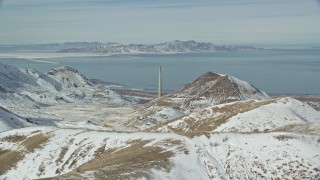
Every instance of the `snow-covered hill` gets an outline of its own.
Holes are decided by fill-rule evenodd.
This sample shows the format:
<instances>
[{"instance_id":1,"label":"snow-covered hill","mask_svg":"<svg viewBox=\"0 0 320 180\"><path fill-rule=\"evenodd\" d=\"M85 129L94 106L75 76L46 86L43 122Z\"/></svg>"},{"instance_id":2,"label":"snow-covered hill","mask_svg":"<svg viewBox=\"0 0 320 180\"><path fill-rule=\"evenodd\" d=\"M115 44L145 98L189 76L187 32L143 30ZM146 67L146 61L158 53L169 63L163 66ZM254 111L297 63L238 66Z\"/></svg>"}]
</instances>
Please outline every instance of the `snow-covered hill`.
<instances>
[{"instance_id":1,"label":"snow-covered hill","mask_svg":"<svg viewBox=\"0 0 320 180\"><path fill-rule=\"evenodd\" d=\"M110 110L101 107L123 106L127 105L130 106L131 103L124 99L118 94L110 89L105 85L95 83L82 75L75 69L70 67L63 67L51 70L46 74L44 74L32 69L21 69L0 63L0 107L7 109L1 111L0 116L1 123L0 131L5 131L16 128L22 128L31 125L38 125L79 128L85 128L104 129L104 127L97 127L101 124L103 126L103 119L109 117ZM83 113L89 110L84 108L80 111L75 110L81 106L91 109L103 109L95 113L93 112ZM66 109L60 110L61 107L67 108ZM123 109L131 109L128 106ZM94 117L89 117L88 115L94 115ZM119 112L124 112L120 108ZM27 119L30 123L25 123Z\"/></svg>"},{"instance_id":2,"label":"snow-covered hill","mask_svg":"<svg viewBox=\"0 0 320 180\"><path fill-rule=\"evenodd\" d=\"M217 74L219 73L208 72L198 78L194 81L186 85L172 93L153 100L143 106L137 114L137 118L128 123L135 127L142 129L182 116L191 112L196 112L204 108L213 106L219 104L236 101L255 100L265 100L271 98L266 93L255 87L247 82L238 79L232 76ZM164 115L159 117L159 113L162 113L163 109L171 109Z\"/></svg>"},{"instance_id":3,"label":"snow-covered hill","mask_svg":"<svg viewBox=\"0 0 320 180\"><path fill-rule=\"evenodd\" d=\"M320 134L320 112L314 110L311 106L291 98L284 98L280 99L274 99L262 101L243 101L224 104L211 107L171 120L153 127L148 130L155 132L241 132L245 133L262 132L282 131L289 132L296 132L316 134Z\"/></svg>"},{"instance_id":4,"label":"snow-covered hill","mask_svg":"<svg viewBox=\"0 0 320 180\"><path fill-rule=\"evenodd\" d=\"M34 127L0 133L0 158L1 162L0 169L0 178L17 179L32 179L52 177L57 177L63 179L171 179L289 179L311 179L319 175L320 162L319 143L320 138L316 135L306 135L294 133L284 133L280 132L252 134L226 133L213 133L207 136L203 135L192 137L166 133L147 133L143 132L129 133L101 132L93 131Z\"/></svg>"},{"instance_id":5,"label":"snow-covered hill","mask_svg":"<svg viewBox=\"0 0 320 180\"><path fill-rule=\"evenodd\" d=\"M84 87L93 86L94 83L79 73L76 69L66 66L63 67L55 69L52 70L47 73L48 76L57 81L61 84L63 88L70 88L74 87L75 88L80 87Z\"/></svg>"},{"instance_id":6,"label":"snow-covered hill","mask_svg":"<svg viewBox=\"0 0 320 180\"><path fill-rule=\"evenodd\" d=\"M178 99L183 99L182 105L191 106L195 106L200 105L208 103L209 105L216 104L226 103L227 102L244 100L255 99L259 100L268 99L269 97L266 93L260 90L247 82L238 79L232 76L219 74L218 73L208 72L197 79L191 83L187 84L180 89L171 94L168 95L168 97Z\"/></svg>"},{"instance_id":7,"label":"snow-covered hill","mask_svg":"<svg viewBox=\"0 0 320 180\"><path fill-rule=\"evenodd\" d=\"M247 82L238 79L232 76L217 74L219 73L208 72L197 79L191 83L184 85L183 87L172 93L157 99L149 103L153 105L155 104L160 106L163 105L170 105L174 107L185 109L203 108L218 104L227 103L227 102L248 100L252 99L259 100L264 100L270 98L266 93L255 87Z\"/></svg>"},{"instance_id":8,"label":"snow-covered hill","mask_svg":"<svg viewBox=\"0 0 320 180\"><path fill-rule=\"evenodd\" d=\"M63 67L51 70L46 74L44 74L32 69L21 69L0 63L0 105L8 107L9 106L20 106L38 107L58 103L66 103L87 100L91 100L97 97L106 101L106 103L123 103L124 101L117 93L103 86L96 84L79 73L76 69L69 67Z\"/></svg>"}]
</instances>

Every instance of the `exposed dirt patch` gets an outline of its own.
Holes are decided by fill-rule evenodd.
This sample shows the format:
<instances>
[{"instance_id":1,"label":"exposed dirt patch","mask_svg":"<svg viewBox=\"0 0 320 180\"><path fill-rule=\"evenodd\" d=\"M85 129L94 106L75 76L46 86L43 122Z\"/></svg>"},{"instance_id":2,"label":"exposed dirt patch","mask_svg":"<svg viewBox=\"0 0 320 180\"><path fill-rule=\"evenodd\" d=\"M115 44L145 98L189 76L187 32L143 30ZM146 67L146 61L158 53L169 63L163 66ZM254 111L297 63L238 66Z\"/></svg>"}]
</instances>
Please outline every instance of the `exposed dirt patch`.
<instances>
[{"instance_id":1,"label":"exposed dirt patch","mask_svg":"<svg viewBox=\"0 0 320 180\"><path fill-rule=\"evenodd\" d=\"M151 179L151 176L149 170L153 168L164 171L169 172L171 168L170 157L173 157L173 152L167 151L159 147L155 146L144 146L151 141L148 141L137 140L129 142L130 146L122 149L109 149L105 147L105 145L102 146L95 151L95 158L88 162L84 164L72 172L62 176L62 178L67 178L76 175L82 174L87 172L94 171L95 178L100 179L134 179L143 178Z\"/></svg>"},{"instance_id":2,"label":"exposed dirt patch","mask_svg":"<svg viewBox=\"0 0 320 180\"><path fill-rule=\"evenodd\" d=\"M85 158L88 153L93 148L92 146L88 146L84 148L78 153L77 158L76 157L69 166L69 169L75 168L74 167L79 159L78 158L83 159Z\"/></svg>"},{"instance_id":3,"label":"exposed dirt patch","mask_svg":"<svg viewBox=\"0 0 320 180\"><path fill-rule=\"evenodd\" d=\"M27 137L26 136L16 135L12 135L14 136L10 136L3 138L4 141L13 142L15 143L18 142L24 141Z\"/></svg>"},{"instance_id":4,"label":"exposed dirt patch","mask_svg":"<svg viewBox=\"0 0 320 180\"><path fill-rule=\"evenodd\" d=\"M294 139L294 137L293 136L283 135L277 135L279 136L274 136L274 138L280 141L286 141L290 139Z\"/></svg>"},{"instance_id":5,"label":"exposed dirt patch","mask_svg":"<svg viewBox=\"0 0 320 180\"><path fill-rule=\"evenodd\" d=\"M0 148L0 175L2 175L10 169L14 167L22 157L21 152L15 151L5 150L1 150Z\"/></svg>"},{"instance_id":6,"label":"exposed dirt patch","mask_svg":"<svg viewBox=\"0 0 320 180\"><path fill-rule=\"evenodd\" d=\"M150 98L156 98L157 96L157 92L155 91L139 90L132 89L116 88L110 88L114 91L121 95L126 96L134 96Z\"/></svg>"},{"instance_id":7,"label":"exposed dirt patch","mask_svg":"<svg viewBox=\"0 0 320 180\"><path fill-rule=\"evenodd\" d=\"M177 132L175 133L189 138L193 138L199 136L205 135L206 137L210 138L210 136L212 132L210 131L211 132L205 131L190 131L186 132Z\"/></svg>"},{"instance_id":8,"label":"exposed dirt patch","mask_svg":"<svg viewBox=\"0 0 320 180\"><path fill-rule=\"evenodd\" d=\"M73 152L72 153L67 161L62 165L62 169L58 169L57 172L61 172L65 169L67 168L70 169L75 168L75 166L78 160L85 157L87 154L93 147L89 145L90 146L83 145L79 147Z\"/></svg>"},{"instance_id":9,"label":"exposed dirt patch","mask_svg":"<svg viewBox=\"0 0 320 180\"><path fill-rule=\"evenodd\" d=\"M27 152L31 152L49 139L49 137L41 134L40 134L35 135L30 137L17 135L10 136L3 138L6 141L15 143L19 143L25 146ZM12 168L22 159L23 159L26 154L26 153L22 151L20 152L18 151L0 150L0 174L4 174L4 173Z\"/></svg>"},{"instance_id":10,"label":"exposed dirt patch","mask_svg":"<svg viewBox=\"0 0 320 180\"><path fill-rule=\"evenodd\" d=\"M169 148L176 147L175 153L176 152L181 152L185 154L189 154L189 152L185 144L185 142L184 144L181 140L171 139L167 139L165 140L164 140L155 144L156 145L165 146L163 147Z\"/></svg>"},{"instance_id":11,"label":"exposed dirt patch","mask_svg":"<svg viewBox=\"0 0 320 180\"><path fill-rule=\"evenodd\" d=\"M50 137L42 134L38 134L30 137L21 143L26 147L26 149L30 152L31 152L35 149L37 148L42 144L46 142L47 142Z\"/></svg>"},{"instance_id":12,"label":"exposed dirt patch","mask_svg":"<svg viewBox=\"0 0 320 180\"><path fill-rule=\"evenodd\" d=\"M313 135L320 135L320 131L319 127L315 126L314 126L311 124L292 124L284 126L283 126L268 132L290 132L301 133Z\"/></svg>"},{"instance_id":13,"label":"exposed dirt patch","mask_svg":"<svg viewBox=\"0 0 320 180\"><path fill-rule=\"evenodd\" d=\"M59 155L59 157L56 161L56 163L57 165L63 162L63 159L65 155L68 150L68 147L63 147ZM60 172L58 169L56 173L60 173Z\"/></svg>"},{"instance_id":14,"label":"exposed dirt patch","mask_svg":"<svg viewBox=\"0 0 320 180\"><path fill-rule=\"evenodd\" d=\"M56 163L57 165L63 162L63 159L69 148L67 147L69 146L65 146L63 147L62 148L62 149L59 155L59 157L56 161ZM68 144L72 144L74 140L75 139L71 139L68 143Z\"/></svg>"},{"instance_id":15,"label":"exposed dirt patch","mask_svg":"<svg viewBox=\"0 0 320 180\"><path fill-rule=\"evenodd\" d=\"M151 102L146 104L143 108L148 108L154 106L168 107L179 108L180 104L171 100L171 99L166 96L162 96L164 97L157 98L156 100L152 101Z\"/></svg>"}]
</instances>

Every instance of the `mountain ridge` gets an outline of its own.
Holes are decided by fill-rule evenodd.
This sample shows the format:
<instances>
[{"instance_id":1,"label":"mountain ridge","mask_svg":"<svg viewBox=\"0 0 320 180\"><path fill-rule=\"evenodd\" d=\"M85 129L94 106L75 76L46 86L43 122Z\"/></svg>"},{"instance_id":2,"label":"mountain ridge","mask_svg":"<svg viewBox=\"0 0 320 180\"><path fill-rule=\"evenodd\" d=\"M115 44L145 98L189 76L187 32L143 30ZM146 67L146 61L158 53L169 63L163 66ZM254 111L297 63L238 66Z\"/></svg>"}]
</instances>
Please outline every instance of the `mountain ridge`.
<instances>
[{"instance_id":1,"label":"mountain ridge","mask_svg":"<svg viewBox=\"0 0 320 180\"><path fill-rule=\"evenodd\" d=\"M130 44L126 45L117 43L112 43L102 44L90 47L82 48L74 48L64 49L57 52L64 53L80 53L78 52L85 53L83 52L90 53L105 53L116 54L139 53L181 53L204 52L228 51L243 51L258 50L262 49L251 46L225 45L215 45L211 43L197 42L193 40L186 41L174 40L176 41L153 44Z\"/></svg>"},{"instance_id":2,"label":"mountain ridge","mask_svg":"<svg viewBox=\"0 0 320 180\"><path fill-rule=\"evenodd\" d=\"M38 52L48 52L52 53L56 52L63 53L81 52L100 53L111 53L115 54L134 53L181 53L204 52L227 51L240 51L257 50L261 50L264 48L258 48L254 46L250 45L231 44L229 45L219 45L208 42L200 42L192 40L183 41L177 40L169 42L156 43L144 44L138 43L124 44L112 42L108 42L104 43L100 42L73 42L38 44L20 44L0 45L0 52Z\"/></svg>"},{"instance_id":3,"label":"mountain ridge","mask_svg":"<svg viewBox=\"0 0 320 180\"><path fill-rule=\"evenodd\" d=\"M32 69L22 69L0 63L0 98L1 100L0 105L7 106L14 104L18 105L20 104L37 107L41 105L62 102L66 103L93 98L99 96L101 100L104 98L109 99L112 103L111 99L118 102L122 101L125 102L118 94L102 85L96 83L87 78L75 69L67 66L62 67L50 70L48 73L41 73Z\"/></svg>"}]
</instances>

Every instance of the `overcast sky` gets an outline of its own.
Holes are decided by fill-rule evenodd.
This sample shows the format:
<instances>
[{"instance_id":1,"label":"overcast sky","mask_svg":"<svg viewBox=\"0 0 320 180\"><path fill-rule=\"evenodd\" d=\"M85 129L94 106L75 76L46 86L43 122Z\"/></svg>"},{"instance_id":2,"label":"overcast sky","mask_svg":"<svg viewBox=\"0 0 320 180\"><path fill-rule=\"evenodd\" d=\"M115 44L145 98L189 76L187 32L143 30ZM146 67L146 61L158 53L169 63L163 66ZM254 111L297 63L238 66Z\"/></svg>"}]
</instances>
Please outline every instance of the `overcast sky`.
<instances>
[{"instance_id":1,"label":"overcast sky","mask_svg":"<svg viewBox=\"0 0 320 180\"><path fill-rule=\"evenodd\" d=\"M37 43L76 41L88 41L134 43L153 43L176 40L194 40L224 44L235 44L258 43L262 44L275 43L287 44L319 43L320 37L320 2L315 0L190 0L71 0L0 0L0 44Z\"/></svg>"}]
</instances>

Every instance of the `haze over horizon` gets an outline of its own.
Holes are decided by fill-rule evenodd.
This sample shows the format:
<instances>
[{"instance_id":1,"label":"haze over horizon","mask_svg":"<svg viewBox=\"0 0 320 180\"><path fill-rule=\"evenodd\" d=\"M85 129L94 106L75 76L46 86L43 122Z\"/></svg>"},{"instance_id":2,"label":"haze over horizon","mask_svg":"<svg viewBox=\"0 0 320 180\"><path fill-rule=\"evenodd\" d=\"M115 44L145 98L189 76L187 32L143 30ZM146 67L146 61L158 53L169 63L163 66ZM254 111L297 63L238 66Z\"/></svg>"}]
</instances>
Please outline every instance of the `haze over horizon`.
<instances>
[{"instance_id":1,"label":"haze over horizon","mask_svg":"<svg viewBox=\"0 0 320 180\"><path fill-rule=\"evenodd\" d=\"M251 43L268 44L317 44L320 37L320 8L318 0L271 0L233 0L229 1L215 0L204 0L194 1L188 0L160 1L139 0L135 1L123 0L84 0L80 1L72 0L30 0L26 1L18 0L0 0L0 44L8 44L47 43L77 41L117 42L126 44L135 43L156 43L170 41L177 39L182 40L192 40L225 44L247 44Z\"/></svg>"}]
</instances>

